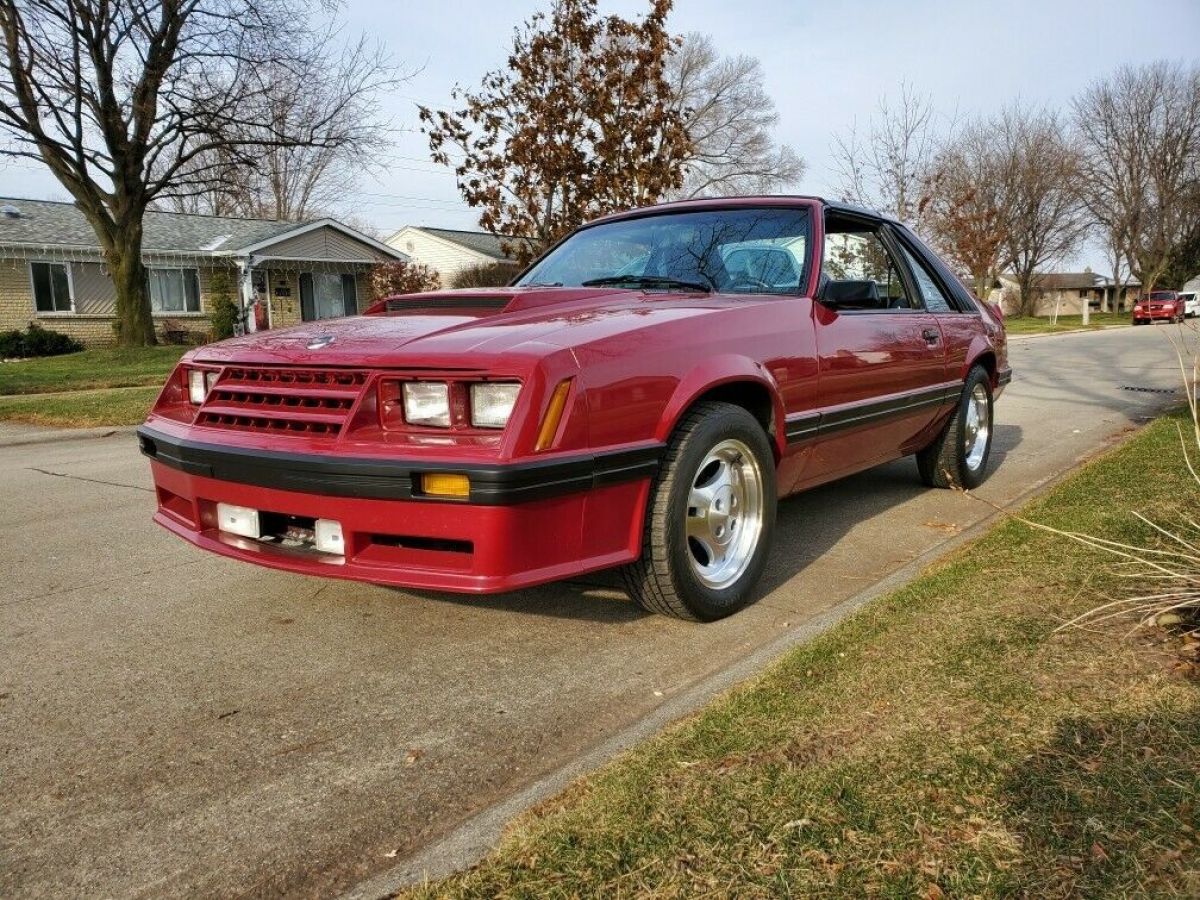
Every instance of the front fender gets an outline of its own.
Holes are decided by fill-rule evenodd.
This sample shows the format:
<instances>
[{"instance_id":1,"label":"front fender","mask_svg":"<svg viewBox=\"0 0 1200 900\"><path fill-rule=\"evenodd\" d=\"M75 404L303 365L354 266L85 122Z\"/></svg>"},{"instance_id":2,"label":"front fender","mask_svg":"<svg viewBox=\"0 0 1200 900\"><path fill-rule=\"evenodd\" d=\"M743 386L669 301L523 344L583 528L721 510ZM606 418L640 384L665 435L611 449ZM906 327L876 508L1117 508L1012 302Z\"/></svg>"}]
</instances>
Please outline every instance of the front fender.
<instances>
[{"instance_id":1,"label":"front fender","mask_svg":"<svg viewBox=\"0 0 1200 900\"><path fill-rule=\"evenodd\" d=\"M741 383L752 385L766 393L771 405L771 436L778 458L786 447L785 424L785 411L778 385L766 367L756 360L736 354L723 354L706 358L690 370L678 383L674 392L665 407L655 433L656 440L666 442L687 410L706 394L724 386Z\"/></svg>"}]
</instances>

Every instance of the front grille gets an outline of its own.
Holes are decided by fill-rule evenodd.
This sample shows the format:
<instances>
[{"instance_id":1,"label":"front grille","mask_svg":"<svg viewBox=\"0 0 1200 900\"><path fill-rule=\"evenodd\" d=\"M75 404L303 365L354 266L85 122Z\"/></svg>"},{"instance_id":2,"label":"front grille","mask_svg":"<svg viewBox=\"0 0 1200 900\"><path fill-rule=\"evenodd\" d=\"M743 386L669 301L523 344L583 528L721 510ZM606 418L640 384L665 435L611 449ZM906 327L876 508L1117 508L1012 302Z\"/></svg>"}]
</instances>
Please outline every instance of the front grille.
<instances>
[{"instance_id":1,"label":"front grille","mask_svg":"<svg viewBox=\"0 0 1200 900\"><path fill-rule=\"evenodd\" d=\"M199 412L197 425L247 431L333 437L340 434L366 381L366 373L351 370L230 367L225 370L208 395Z\"/></svg>"}]
</instances>

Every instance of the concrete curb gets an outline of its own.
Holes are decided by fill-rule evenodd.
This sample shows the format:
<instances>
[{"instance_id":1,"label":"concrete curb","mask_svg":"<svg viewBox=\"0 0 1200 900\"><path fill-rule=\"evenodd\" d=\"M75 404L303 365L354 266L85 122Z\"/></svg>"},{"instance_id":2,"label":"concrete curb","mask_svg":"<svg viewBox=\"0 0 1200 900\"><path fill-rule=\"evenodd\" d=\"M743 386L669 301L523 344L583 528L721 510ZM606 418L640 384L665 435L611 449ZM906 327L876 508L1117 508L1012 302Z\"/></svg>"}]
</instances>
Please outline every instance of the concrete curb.
<instances>
[{"instance_id":1,"label":"concrete curb","mask_svg":"<svg viewBox=\"0 0 1200 900\"><path fill-rule=\"evenodd\" d=\"M461 823L446 836L392 868L360 883L343 894L339 900L381 900L424 880L442 877L472 866L496 846L511 819L566 788L578 778L593 773L624 752L698 710L723 693L759 675L789 649L822 634L871 601L904 586L934 562L989 530L997 521L1078 470L1079 465L1117 446L1122 440L1103 444L1068 468L1034 484L1001 508L967 529L925 552L888 576L751 653L731 667L701 680L640 720L574 760Z\"/></svg>"},{"instance_id":2,"label":"concrete curb","mask_svg":"<svg viewBox=\"0 0 1200 900\"><path fill-rule=\"evenodd\" d=\"M37 426L29 426L18 429L0 423L0 448L22 446L70 441L94 440L112 437L132 437L136 431L136 426L117 426L73 429L41 428ZM14 429L17 433L8 433Z\"/></svg>"},{"instance_id":3,"label":"concrete curb","mask_svg":"<svg viewBox=\"0 0 1200 900\"><path fill-rule=\"evenodd\" d=\"M1129 325L1105 325L1092 328L1080 328L1057 332L1050 332L1023 334L1008 334L1008 342L1055 337L1085 333L1094 333L1099 331L1120 329L1130 327Z\"/></svg>"}]
</instances>

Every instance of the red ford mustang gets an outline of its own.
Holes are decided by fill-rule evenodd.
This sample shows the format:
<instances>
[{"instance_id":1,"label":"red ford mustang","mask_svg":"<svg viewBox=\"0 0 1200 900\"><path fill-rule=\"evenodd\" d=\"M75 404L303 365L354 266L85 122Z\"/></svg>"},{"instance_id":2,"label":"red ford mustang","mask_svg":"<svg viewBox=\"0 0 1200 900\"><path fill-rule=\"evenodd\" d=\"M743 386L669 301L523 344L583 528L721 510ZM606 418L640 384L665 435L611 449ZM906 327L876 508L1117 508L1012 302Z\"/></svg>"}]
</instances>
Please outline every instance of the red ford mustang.
<instances>
[{"instance_id":1,"label":"red ford mustang","mask_svg":"<svg viewBox=\"0 0 1200 900\"><path fill-rule=\"evenodd\" d=\"M872 213L814 198L767 197L680 202L609 216L582 227L551 248L508 288L450 291L388 298L359 316L247 336L192 350L171 377L138 435L157 487L157 523L202 548L234 558L296 572L447 591L500 592L619 565L632 598L649 610L690 619L715 620L749 603L770 551L778 498L912 453L927 485L972 488L985 477L993 434L993 401L1010 378L1003 326L908 229Z\"/></svg>"}]
</instances>

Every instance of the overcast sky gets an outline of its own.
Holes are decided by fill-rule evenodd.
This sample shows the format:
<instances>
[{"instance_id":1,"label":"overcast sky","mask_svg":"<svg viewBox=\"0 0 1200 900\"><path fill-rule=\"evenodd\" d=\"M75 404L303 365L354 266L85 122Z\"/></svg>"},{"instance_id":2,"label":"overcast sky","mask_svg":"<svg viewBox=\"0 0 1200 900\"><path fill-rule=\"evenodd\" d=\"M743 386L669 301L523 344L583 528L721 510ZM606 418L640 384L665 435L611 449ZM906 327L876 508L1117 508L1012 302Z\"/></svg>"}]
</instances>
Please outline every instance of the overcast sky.
<instances>
[{"instance_id":1,"label":"overcast sky","mask_svg":"<svg viewBox=\"0 0 1200 900\"><path fill-rule=\"evenodd\" d=\"M1017 97L1030 103L1061 107L1093 79L1123 63L1167 58L1188 62L1200 60L1200 2L1196 0L1006 0L997 3L966 0L859 0L855 3L766 0L678 0L669 24L675 32L701 31L712 35L723 53L753 55L761 60L767 87L779 110L778 139L791 145L809 164L799 193L833 193L835 179L829 152L831 136L869 118L882 95L895 96L902 81L930 97L945 117L991 112ZM382 41L398 63L420 71L385 103L397 133L390 163L378 179L363 180L359 195L343 210L369 222L385 235L405 224L474 228L476 216L458 201L453 176L428 160L427 143L417 130L415 102L444 105L455 82L474 87L484 72L503 65L513 27L549 0L456 0L400 4L390 0L344 0L348 34L365 31ZM55 180L35 164L0 161L0 195L68 200ZM645 1L601 0L601 10L633 15L645 8Z\"/></svg>"}]
</instances>

